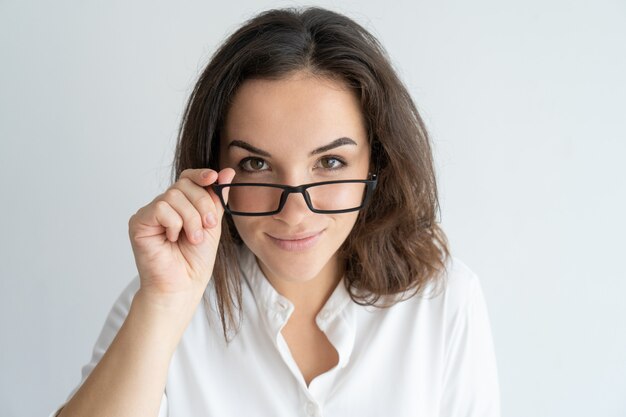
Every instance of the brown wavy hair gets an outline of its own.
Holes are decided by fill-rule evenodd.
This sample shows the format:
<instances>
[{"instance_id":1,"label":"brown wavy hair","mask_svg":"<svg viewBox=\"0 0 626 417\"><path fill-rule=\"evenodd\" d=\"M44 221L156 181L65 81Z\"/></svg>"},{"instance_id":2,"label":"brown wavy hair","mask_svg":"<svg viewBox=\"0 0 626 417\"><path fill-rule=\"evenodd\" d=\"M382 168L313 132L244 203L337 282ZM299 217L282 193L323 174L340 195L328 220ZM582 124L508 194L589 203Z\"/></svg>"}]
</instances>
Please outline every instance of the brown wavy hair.
<instances>
[{"instance_id":1,"label":"brown wavy hair","mask_svg":"<svg viewBox=\"0 0 626 417\"><path fill-rule=\"evenodd\" d=\"M406 88L396 74L384 49L377 39L359 24L344 15L325 9L314 7L267 10L253 17L226 39L214 54L195 85L185 109L178 136L173 177L175 182L184 169L209 167L218 171L220 134L231 99L242 82L251 78L280 79L296 71L305 70L316 75L342 81L358 94L366 122L372 158L378 165L378 185L367 208L360 212L355 226L338 252L345 261L345 284L353 300L360 304L387 307L400 300L423 292L430 283L437 284L442 278L449 252L446 236L437 223L439 207L430 141L424 124ZM223 230L213 273L217 305L226 339L231 330L238 331L241 315L241 283L237 257L237 244L242 244L231 218L225 214L223 221ZM380 305L381 296L387 301Z\"/></svg>"}]
</instances>

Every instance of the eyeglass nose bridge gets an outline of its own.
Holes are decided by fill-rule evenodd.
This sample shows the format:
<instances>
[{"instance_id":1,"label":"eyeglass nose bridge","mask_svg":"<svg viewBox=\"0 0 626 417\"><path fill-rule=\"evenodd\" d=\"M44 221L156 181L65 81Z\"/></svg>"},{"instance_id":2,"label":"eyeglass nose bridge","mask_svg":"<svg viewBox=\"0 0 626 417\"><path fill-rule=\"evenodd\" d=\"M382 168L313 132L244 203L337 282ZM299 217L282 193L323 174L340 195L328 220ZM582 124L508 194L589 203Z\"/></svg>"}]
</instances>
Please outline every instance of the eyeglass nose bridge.
<instances>
[{"instance_id":1,"label":"eyeglass nose bridge","mask_svg":"<svg viewBox=\"0 0 626 417\"><path fill-rule=\"evenodd\" d=\"M309 210L315 212L310 196L306 189L312 185L301 185L297 186L282 186L283 190L280 197L278 208L274 214L280 213L283 209L290 194L300 194L302 195Z\"/></svg>"}]
</instances>

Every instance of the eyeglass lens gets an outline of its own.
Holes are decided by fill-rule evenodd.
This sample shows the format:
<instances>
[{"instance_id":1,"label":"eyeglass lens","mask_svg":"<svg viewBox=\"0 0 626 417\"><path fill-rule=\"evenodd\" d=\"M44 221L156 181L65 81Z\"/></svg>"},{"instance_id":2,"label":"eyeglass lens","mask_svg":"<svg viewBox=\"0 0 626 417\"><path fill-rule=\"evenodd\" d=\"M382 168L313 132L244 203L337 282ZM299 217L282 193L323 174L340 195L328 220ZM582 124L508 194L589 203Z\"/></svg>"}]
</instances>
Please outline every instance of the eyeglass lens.
<instances>
[{"instance_id":1,"label":"eyeglass lens","mask_svg":"<svg viewBox=\"0 0 626 417\"><path fill-rule=\"evenodd\" d=\"M367 185L364 183L336 183L312 186L306 189L311 201L313 208L317 210L342 210L355 208L360 206L363 202ZM237 186L235 187L230 187L228 205L232 211L247 213L261 213L274 211L278 209L283 190L275 187L257 186ZM293 193L288 198L301 198L297 193Z\"/></svg>"}]
</instances>

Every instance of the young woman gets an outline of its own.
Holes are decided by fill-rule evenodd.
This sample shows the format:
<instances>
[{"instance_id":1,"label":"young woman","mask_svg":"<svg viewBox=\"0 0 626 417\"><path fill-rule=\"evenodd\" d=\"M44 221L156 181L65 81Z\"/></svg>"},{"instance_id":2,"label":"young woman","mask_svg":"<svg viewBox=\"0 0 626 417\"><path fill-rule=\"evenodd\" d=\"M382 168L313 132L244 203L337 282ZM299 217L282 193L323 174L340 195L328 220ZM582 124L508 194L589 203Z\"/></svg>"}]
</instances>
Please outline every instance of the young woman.
<instances>
[{"instance_id":1,"label":"young woman","mask_svg":"<svg viewBox=\"0 0 626 417\"><path fill-rule=\"evenodd\" d=\"M394 72L382 47L372 35L349 18L320 8L272 10L256 16L227 39L201 75L190 98L181 127L175 162L175 183L129 219L129 232L139 274L116 302L96 344L91 362L83 370L83 380L60 412L59 416L350 416L499 416L499 388L488 317L478 278L448 251L445 235L436 223L437 195L428 133L407 91Z\"/></svg>"}]
</instances>

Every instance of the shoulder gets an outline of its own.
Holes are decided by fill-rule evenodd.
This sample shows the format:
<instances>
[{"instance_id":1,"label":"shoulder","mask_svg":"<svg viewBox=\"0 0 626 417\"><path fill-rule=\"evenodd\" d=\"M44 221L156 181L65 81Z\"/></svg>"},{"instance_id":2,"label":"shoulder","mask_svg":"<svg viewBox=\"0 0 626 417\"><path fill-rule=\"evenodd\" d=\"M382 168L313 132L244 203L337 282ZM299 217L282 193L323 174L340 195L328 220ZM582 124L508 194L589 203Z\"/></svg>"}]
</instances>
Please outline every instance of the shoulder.
<instances>
[{"instance_id":1,"label":"shoulder","mask_svg":"<svg viewBox=\"0 0 626 417\"><path fill-rule=\"evenodd\" d=\"M459 258L450 255L444 262L444 268L417 293L413 292L406 292L384 299L380 305L387 305L393 310L400 310L409 312L414 319L418 316L424 319L429 316L432 320L442 320L441 325L448 321L458 319L466 313L471 306L481 294L479 278L469 266ZM371 310L377 310L373 306Z\"/></svg>"},{"instance_id":2,"label":"shoulder","mask_svg":"<svg viewBox=\"0 0 626 417\"><path fill-rule=\"evenodd\" d=\"M443 321L441 325L457 320L466 315L476 301L481 302L482 293L478 276L467 264L457 257L449 256L444 264L445 268L418 293L400 299L402 305L410 309L413 305L416 314L424 316L428 310L430 316Z\"/></svg>"},{"instance_id":3,"label":"shoulder","mask_svg":"<svg viewBox=\"0 0 626 417\"><path fill-rule=\"evenodd\" d=\"M417 293L413 290L408 290L404 292L388 296L381 297L382 303L375 303L376 306L383 305L392 306L397 305L404 305L429 306L429 308L441 308L451 306L458 306L468 301L473 295L478 287L480 288L479 278L468 265L458 258L451 255L444 261L444 268L426 283L423 286ZM368 294L357 289L352 290L360 297L366 297Z\"/></svg>"},{"instance_id":4,"label":"shoulder","mask_svg":"<svg viewBox=\"0 0 626 417\"><path fill-rule=\"evenodd\" d=\"M444 263L444 269L428 282L419 293L414 296L411 295L408 299L415 298L422 301L427 300L433 303L458 304L469 297L476 288L480 286L478 277L463 261L458 258L453 256L449 256ZM408 300L404 294L398 300Z\"/></svg>"},{"instance_id":5,"label":"shoulder","mask_svg":"<svg viewBox=\"0 0 626 417\"><path fill-rule=\"evenodd\" d=\"M446 268L441 277L441 281L442 291L440 296L440 300L442 311L447 322L456 322L460 320L467 320L469 316L473 316L472 311L478 306L484 304L480 280L476 273L466 264L457 257L450 256L446 264Z\"/></svg>"},{"instance_id":6,"label":"shoulder","mask_svg":"<svg viewBox=\"0 0 626 417\"><path fill-rule=\"evenodd\" d=\"M444 290L440 296L440 313L449 341L467 337L470 330L476 335L483 334L485 339L489 338L490 327L486 302L479 277L463 262L457 258L452 257L449 261L446 271L443 275Z\"/></svg>"},{"instance_id":7,"label":"shoulder","mask_svg":"<svg viewBox=\"0 0 626 417\"><path fill-rule=\"evenodd\" d=\"M440 278L443 289L443 295L447 302L453 304L461 303L471 297L480 286L479 278L463 261L456 257L450 256L447 261L445 270L442 273Z\"/></svg>"}]
</instances>

